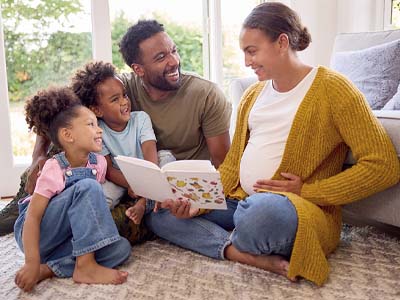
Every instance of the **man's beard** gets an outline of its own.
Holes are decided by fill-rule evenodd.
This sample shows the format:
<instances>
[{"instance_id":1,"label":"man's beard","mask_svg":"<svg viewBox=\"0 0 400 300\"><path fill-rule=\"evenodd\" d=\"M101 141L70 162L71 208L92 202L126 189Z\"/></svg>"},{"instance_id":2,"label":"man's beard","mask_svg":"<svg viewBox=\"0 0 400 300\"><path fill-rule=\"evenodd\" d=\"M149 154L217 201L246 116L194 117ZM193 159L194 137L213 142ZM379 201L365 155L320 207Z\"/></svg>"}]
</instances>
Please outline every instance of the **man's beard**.
<instances>
[{"instance_id":1,"label":"man's beard","mask_svg":"<svg viewBox=\"0 0 400 300\"><path fill-rule=\"evenodd\" d=\"M171 70L166 70L164 71L162 76L157 76L149 78L149 84L154 87L160 90L167 91L178 90L181 85L181 69L180 64L178 67L179 77L178 81L176 83L172 84L166 79L166 73L167 75L170 71Z\"/></svg>"}]
</instances>

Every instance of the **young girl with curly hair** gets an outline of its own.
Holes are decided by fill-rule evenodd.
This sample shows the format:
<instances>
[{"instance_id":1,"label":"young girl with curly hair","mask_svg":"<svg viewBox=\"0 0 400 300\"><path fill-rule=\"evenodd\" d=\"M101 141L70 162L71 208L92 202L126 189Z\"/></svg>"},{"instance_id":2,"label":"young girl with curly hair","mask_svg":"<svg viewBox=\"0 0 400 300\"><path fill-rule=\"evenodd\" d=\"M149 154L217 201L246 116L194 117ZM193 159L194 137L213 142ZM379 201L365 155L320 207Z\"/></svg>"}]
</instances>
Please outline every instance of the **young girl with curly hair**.
<instances>
[{"instance_id":1,"label":"young girl with curly hair","mask_svg":"<svg viewBox=\"0 0 400 300\"><path fill-rule=\"evenodd\" d=\"M123 263L129 256L131 252L130 243L119 235L106 202L100 183L104 181L107 165L103 156L93 153L100 151L102 146L102 129L98 127L96 117L91 110L82 105L71 89L54 87L39 92L25 103L26 119L29 126L36 134L47 137L63 151L46 161L37 182L33 195L21 200L19 204L20 213L14 228L17 244L25 254L25 263L15 276L15 284L25 291L30 291L40 281L53 276L62 277L72 277L74 281L80 283L121 284L127 280L128 272L111 269Z\"/></svg>"}]
</instances>

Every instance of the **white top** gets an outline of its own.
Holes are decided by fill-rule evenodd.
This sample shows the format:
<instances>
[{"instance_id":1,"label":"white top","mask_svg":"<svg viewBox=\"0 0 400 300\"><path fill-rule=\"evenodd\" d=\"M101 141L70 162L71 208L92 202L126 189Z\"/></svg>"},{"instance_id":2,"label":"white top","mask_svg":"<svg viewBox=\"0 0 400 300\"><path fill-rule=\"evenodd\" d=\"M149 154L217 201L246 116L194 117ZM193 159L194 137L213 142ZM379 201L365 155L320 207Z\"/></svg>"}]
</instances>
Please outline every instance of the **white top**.
<instances>
[{"instance_id":1,"label":"white top","mask_svg":"<svg viewBox=\"0 0 400 300\"><path fill-rule=\"evenodd\" d=\"M286 143L294 118L299 106L313 82L317 72L317 68L313 68L293 89L287 92L281 93L277 91L273 88L272 81L269 81L261 92L249 114L248 126L250 131L250 135L248 143L241 159L240 168L240 183L245 192L250 195L255 193L253 186L258 179L268 179L272 177L279 166L282 158Z\"/></svg>"}]
</instances>

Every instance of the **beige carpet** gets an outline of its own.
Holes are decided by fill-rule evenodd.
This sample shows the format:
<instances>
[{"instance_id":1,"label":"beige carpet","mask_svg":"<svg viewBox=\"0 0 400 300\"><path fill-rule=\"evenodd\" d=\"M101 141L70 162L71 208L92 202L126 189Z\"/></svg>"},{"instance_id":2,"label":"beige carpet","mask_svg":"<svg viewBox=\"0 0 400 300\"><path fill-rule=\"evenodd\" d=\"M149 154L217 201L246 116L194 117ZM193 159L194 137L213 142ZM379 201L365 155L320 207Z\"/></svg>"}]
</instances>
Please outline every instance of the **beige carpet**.
<instances>
[{"instance_id":1,"label":"beige carpet","mask_svg":"<svg viewBox=\"0 0 400 300\"><path fill-rule=\"evenodd\" d=\"M400 299L400 241L383 235L370 228L361 228L344 226L340 247L330 257L331 273L328 281L321 289L303 279L298 283L291 283L282 277L251 267L230 262L213 260L182 249L160 240L151 241L134 248L131 259L120 269L130 271L128 282L119 286L74 284L71 279L52 279L41 282L31 294L23 293L13 284L14 275L23 262L23 256L17 247L12 234L0 238L0 299L91 299L95 300L110 299L230 299L394 299Z\"/></svg>"},{"instance_id":2,"label":"beige carpet","mask_svg":"<svg viewBox=\"0 0 400 300\"><path fill-rule=\"evenodd\" d=\"M23 256L17 247L12 234L0 238L0 299L10 300L15 299L91 299L95 300L112 299L204 299L208 300L217 299L373 299L400 299L400 240L380 234L371 228L361 228L344 226L340 246L329 258L331 273L328 281L321 289L303 279L298 283L291 283L284 278L255 268L226 261L216 261L182 249L160 240L151 241L134 248L130 260L120 268L129 271L128 282L119 286L74 284L71 279L51 279L40 283L32 293L23 293L13 284L14 275L23 262Z\"/></svg>"}]
</instances>

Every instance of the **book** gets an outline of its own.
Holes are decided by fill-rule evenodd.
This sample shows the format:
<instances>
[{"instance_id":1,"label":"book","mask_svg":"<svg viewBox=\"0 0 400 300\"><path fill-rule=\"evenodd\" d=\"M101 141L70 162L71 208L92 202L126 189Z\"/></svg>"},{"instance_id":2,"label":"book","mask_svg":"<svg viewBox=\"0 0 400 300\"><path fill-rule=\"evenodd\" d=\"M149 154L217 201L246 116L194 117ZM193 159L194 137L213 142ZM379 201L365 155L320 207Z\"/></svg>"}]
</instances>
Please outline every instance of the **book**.
<instances>
[{"instance_id":1,"label":"book","mask_svg":"<svg viewBox=\"0 0 400 300\"><path fill-rule=\"evenodd\" d=\"M167 199L171 199L175 200L182 199L186 199L190 201L192 206L197 208L214 209L226 209L227 207L219 172L214 167L209 160L181 160L170 162L161 167L151 162L141 159L124 156L116 156L115 160L127 181L130 186L136 195L149 199L162 202Z\"/></svg>"}]
</instances>

